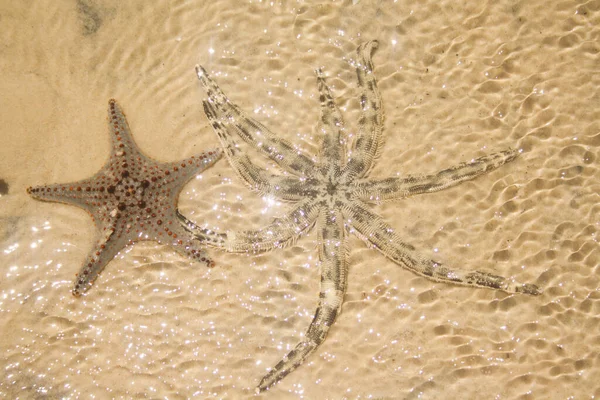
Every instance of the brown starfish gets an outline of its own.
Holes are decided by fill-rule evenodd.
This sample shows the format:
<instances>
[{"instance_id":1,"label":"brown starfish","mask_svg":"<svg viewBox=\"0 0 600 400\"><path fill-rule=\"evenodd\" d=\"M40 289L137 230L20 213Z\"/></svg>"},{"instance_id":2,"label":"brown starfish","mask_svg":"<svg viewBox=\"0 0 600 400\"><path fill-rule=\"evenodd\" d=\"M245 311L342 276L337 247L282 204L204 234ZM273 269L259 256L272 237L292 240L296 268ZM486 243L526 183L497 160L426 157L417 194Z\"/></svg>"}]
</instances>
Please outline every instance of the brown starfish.
<instances>
[{"instance_id":1,"label":"brown starfish","mask_svg":"<svg viewBox=\"0 0 600 400\"><path fill-rule=\"evenodd\" d=\"M27 190L35 199L71 204L83 208L91 214L99 233L97 243L77 276L72 293L77 297L91 288L95 280L104 268L124 247L141 240L152 240L162 244L169 244L182 253L209 266L215 265L192 235L185 231L177 221L176 212L178 197L183 186L193 177L216 162L221 156L221 151L217 149L177 162L159 163L144 155L138 148L132 138L125 116L116 101L111 99L109 103L109 120L111 147L110 158L103 168L91 178L76 182L34 187ZM206 240L212 240L207 234Z\"/></svg>"}]
</instances>

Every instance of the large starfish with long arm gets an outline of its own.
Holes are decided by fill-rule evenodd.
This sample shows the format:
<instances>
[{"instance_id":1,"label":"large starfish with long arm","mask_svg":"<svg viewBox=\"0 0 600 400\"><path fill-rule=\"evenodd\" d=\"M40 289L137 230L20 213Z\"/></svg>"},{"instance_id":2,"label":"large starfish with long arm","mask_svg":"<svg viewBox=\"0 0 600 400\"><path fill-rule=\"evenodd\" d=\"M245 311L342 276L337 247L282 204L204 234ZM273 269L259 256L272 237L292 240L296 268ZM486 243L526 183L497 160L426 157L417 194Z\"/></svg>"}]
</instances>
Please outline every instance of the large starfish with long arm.
<instances>
[{"instance_id":1,"label":"large starfish with long arm","mask_svg":"<svg viewBox=\"0 0 600 400\"><path fill-rule=\"evenodd\" d=\"M224 233L212 244L232 252L258 252L286 246L308 232L313 226L317 225L321 281L319 303L314 317L304 337L260 382L257 390L262 391L276 383L296 368L322 343L340 311L347 285L347 234L353 233L397 264L417 274L436 281L535 295L541 293L536 285L521 283L487 272L452 269L419 254L413 246L405 242L396 234L395 230L367 207L367 203L375 203L446 189L489 172L516 158L519 152L508 150L474 159L431 175L386 178L382 180L371 180L366 178L380 152L382 143L383 110L371 59L372 52L377 46L377 41L370 41L357 48L356 68L362 113L359 122L359 129L350 153L346 150L347 136L342 116L320 70L316 71L321 107L319 130L324 137L317 163L294 147L291 143L278 137L260 123L248 117L230 101L202 67L197 66L197 75L208 95L208 100L203 102L205 112L221 142L226 156L238 175L251 189L295 204L293 209L263 229ZM238 147L233 134L265 155L289 174L282 175L272 174L258 167ZM202 237L207 233L182 215L178 214L182 223L191 231Z\"/></svg>"}]
</instances>

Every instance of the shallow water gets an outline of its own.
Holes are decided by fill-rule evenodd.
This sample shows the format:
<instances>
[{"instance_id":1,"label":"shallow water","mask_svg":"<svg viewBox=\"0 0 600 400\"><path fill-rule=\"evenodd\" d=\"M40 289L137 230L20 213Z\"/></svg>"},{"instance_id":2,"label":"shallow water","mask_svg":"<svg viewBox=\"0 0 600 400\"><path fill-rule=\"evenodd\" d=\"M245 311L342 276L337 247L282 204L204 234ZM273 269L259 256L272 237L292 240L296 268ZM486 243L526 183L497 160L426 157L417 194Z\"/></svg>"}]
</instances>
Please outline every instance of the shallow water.
<instances>
[{"instance_id":1,"label":"shallow water","mask_svg":"<svg viewBox=\"0 0 600 400\"><path fill-rule=\"evenodd\" d=\"M517 160L485 176L445 191L382 204L373 208L424 254L463 269L481 269L542 286L545 292L537 298L435 283L407 272L355 238L351 239L349 287L342 312L326 341L306 363L261 397L266 399L443 398L597 398L600 394L600 249L598 244L600 185L600 1L459 3L445 0L418 4L402 1L225 1L46 1L6 1L0 1L0 133L0 273L0 357L7 362L0 370L0 393L7 398L252 398L259 379L299 340L312 318L318 295L319 276L315 232L288 248L252 257L210 251L218 265L212 270L190 262L167 247L144 242L129 248L108 265L90 292L78 300L69 294L72 282L95 239L91 217L76 207L35 201L26 194L26 186L77 180L91 176L105 163L109 149L106 122L107 100L114 96L125 110L136 142L145 153L161 161L175 161L219 144L200 106L204 95L194 73L194 65L203 64L234 102L282 136L314 153L318 149L317 122L319 107L314 69L322 66L351 130L356 127L359 106L354 72L349 62L358 43L374 38L381 42L373 59L385 110L385 145L372 177L433 172L509 146L524 151ZM179 201L184 214L219 231L262 226L287 210L287 205L251 193L224 159L186 186Z\"/></svg>"}]
</instances>

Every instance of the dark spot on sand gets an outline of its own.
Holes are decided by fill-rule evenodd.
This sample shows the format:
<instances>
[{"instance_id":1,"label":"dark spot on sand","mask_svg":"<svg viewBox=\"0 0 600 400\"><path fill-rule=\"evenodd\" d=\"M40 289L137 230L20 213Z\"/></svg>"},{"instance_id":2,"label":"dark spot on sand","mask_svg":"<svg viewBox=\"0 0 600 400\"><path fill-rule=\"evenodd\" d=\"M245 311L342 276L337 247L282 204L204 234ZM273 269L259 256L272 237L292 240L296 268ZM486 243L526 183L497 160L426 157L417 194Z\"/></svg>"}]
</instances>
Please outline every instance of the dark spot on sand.
<instances>
[{"instance_id":1,"label":"dark spot on sand","mask_svg":"<svg viewBox=\"0 0 600 400\"><path fill-rule=\"evenodd\" d=\"M93 2L89 0L77 0L77 9L80 20L81 21L84 33L85 36L91 35L97 32L101 26L103 22L99 10L95 6Z\"/></svg>"},{"instance_id":2,"label":"dark spot on sand","mask_svg":"<svg viewBox=\"0 0 600 400\"><path fill-rule=\"evenodd\" d=\"M0 197L1 195L5 195L8 193L9 187L8 183L2 179L0 179Z\"/></svg>"}]
</instances>

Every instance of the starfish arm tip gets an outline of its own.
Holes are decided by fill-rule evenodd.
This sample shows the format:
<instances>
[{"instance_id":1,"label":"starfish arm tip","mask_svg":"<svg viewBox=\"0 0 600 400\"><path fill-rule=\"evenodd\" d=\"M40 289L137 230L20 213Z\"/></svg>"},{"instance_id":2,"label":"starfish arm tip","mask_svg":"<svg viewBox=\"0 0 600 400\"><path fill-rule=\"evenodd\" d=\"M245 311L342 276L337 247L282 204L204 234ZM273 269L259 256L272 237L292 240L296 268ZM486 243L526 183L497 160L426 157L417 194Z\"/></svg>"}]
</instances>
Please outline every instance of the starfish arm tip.
<instances>
[{"instance_id":1,"label":"starfish arm tip","mask_svg":"<svg viewBox=\"0 0 600 400\"><path fill-rule=\"evenodd\" d=\"M274 374L274 370L272 368L261 380L255 390L255 394L259 394L268 390L276 383L280 380L276 379L273 379Z\"/></svg>"},{"instance_id":2,"label":"starfish arm tip","mask_svg":"<svg viewBox=\"0 0 600 400\"><path fill-rule=\"evenodd\" d=\"M202 81L203 81L208 78L208 74L207 72L201 65L197 64L195 67L195 71L198 79Z\"/></svg>"},{"instance_id":3,"label":"starfish arm tip","mask_svg":"<svg viewBox=\"0 0 600 400\"><path fill-rule=\"evenodd\" d=\"M33 198L37 200L46 201L56 201L60 202L60 199L57 198L57 186L52 192L52 185L45 185L41 186L31 186L26 189L27 193Z\"/></svg>"},{"instance_id":4,"label":"starfish arm tip","mask_svg":"<svg viewBox=\"0 0 600 400\"><path fill-rule=\"evenodd\" d=\"M71 288L71 293L74 297L79 298L88 291L91 287L93 283L92 281L87 281L83 282L78 276L77 279L72 289Z\"/></svg>"},{"instance_id":5,"label":"starfish arm tip","mask_svg":"<svg viewBox=\"0 0 600 400\"><path fill-rule=\"evenodd\" d=\"M526 283L517 288L518 293L526 294L536 296L543 294L543 290L538 286L534 284L533 284Z\"/></svg>"}]
</instances>

